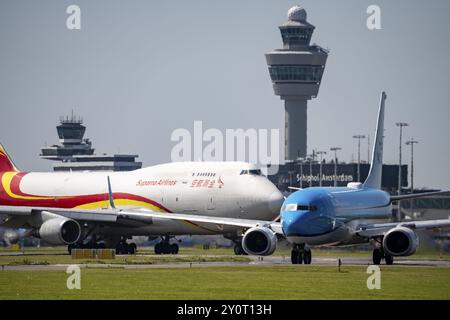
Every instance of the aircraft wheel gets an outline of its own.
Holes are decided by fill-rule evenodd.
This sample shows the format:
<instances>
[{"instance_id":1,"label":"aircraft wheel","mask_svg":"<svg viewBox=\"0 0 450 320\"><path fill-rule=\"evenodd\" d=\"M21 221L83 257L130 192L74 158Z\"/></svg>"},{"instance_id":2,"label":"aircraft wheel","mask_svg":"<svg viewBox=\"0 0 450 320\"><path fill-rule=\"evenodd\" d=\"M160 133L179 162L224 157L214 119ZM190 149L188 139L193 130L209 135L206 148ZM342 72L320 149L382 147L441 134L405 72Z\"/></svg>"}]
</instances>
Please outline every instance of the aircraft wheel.
<instances>
[{"instance_id":1,"label":"aircraft wheel","mask_svg":"<svg viewBox=\"0 0 450 320\"><path fill-rule=\"evenodd\" d=\"M302 264L303 262L303 256L302 252L294 249L292 249L291 254L291 260L292 264Z\"/></svg>"},{"instance_id":2,"label":"aircraft wheel","mask_svg":"<svg viewBox=\"0 0 450 320\"><path fill-rule=\"evenodd\" d=\"M178 254L179 248L177 244L173 244L171 245L170 246L170 253L173 254Z\"/></svg>"},{"instance_id":3,"label":"aircraft wheel","mask_svg":"<svg viewBox=\"0 0 450 320\"><path fill-rule=\"evenodd\" d=\"M69 255L71 255L72 249L76 248L76 245L74 244L69 244L67 247Z\"/></svg>"},{"instance_id":4,"label":"aircraft wheel","mask_svg":"<svg viewBox=\"0 0 450 320\"><path fill-rule=\"evenodd\" d=\"M131 253L131 248L129 244L125 242L120 242L116 247L116 254L127 254Z\"/></svg>"},{"instance_id":5,"label":"aircraft wheel","mask_svg":"<svg viewBox=\"0 0 450 320\"><path fill-rule=\"evenodd\" d=\"M235 243L234 247L234 251L235 255L243 255L244 253L244 252L241 242L237 242L239 243Z\"/></svg>"},{"instance_id":6,"label":"aircraft wheel","mask_svg":"<svg viewBox=\"0 0 450 320\"><path fill-rule=\"evenodd\" d=\"M390 255L386 254L385 255L385 259L386 265L392 265L394 261L394 257Z\"/></svg>"},{"instance_id":7,"label":"aircraft wheel","mask_svg":"<svg viewBox=\"0 0 450 320\"><path fill-rule=\"evenodd\" d=\"M306 249L308 250L305 250L303 256L303 260L304 264L311 264L312 258L312 253L310 249Z\"/></svg>"},{"instance_id":8,"label":"aircraft wheel","mask_svg":"<svg viewBox=\"0 0 450 320\"><path fill-rule=\"evenodd\" d=\"M373 264L375 265L379 265L383 256L383 254L380 248L375 248L373 251Z\"/></svg>"},{"instance_id":9,"label":"aircraft wheel","mask_svg":"<svg viewBox=\"0 0 450 320\"><path fill-rule=\"evenodd\" d=\"M163 253L162 248L162 247L161 243L157 243L154 248L155 254L159 254L158 255Z\"/></svg>"},{"instance_id":10,"label":"aircraft wheel","mask_svg":"<svg viewBox=\"0 0 450 320\"><path fill-rule=\"evenodd\" d=\"M137 248L136 243L132 242L134 243L130 243L128 246L128 253L131 254L136 254Z\"/></svg>"}]
</instances>

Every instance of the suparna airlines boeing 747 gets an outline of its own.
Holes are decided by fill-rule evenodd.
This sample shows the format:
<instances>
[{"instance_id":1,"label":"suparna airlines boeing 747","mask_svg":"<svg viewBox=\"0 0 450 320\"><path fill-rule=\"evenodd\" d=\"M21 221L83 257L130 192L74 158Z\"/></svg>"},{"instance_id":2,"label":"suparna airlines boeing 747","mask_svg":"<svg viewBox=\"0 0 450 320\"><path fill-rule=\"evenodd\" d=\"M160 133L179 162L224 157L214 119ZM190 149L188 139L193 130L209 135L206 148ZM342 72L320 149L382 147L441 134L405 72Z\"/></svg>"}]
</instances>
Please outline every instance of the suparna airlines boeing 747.
<instances>
[{"instance_id":1,"label":"suparna airlines boeing 747","mask_svg":"<svg viewBox=\"0 0 450 320\"><path fill-rule=\"evenodd\" d=\"M115 247L118 253L135 253L136 244L125 242L132 236L146 235L156 238L161 236L163 240L155 246L155 253L178 253L178 245L169 243L171 237L178 235L200 235L221 234L234 241L236 254L244 254L241 243L243 227L238 223L241 218L256 224L253 219L272 220L278 216L283 200L282 194L261 172L256 166L242 162L189 162L169 163L128 172L104 173L95 172L41 173L30 173L18 171L4 149L0 145L0 218L0 225L9 228L23 228L29 230L28 235L38 237L52 244L67 244L69 249L80 247ZM232 224L215 223L215 219L234 218L236 222ZM189 218L201 216L207 221L194 221ZM169 219L175 213L183 219Z\"/></svg>"}]
</instances>

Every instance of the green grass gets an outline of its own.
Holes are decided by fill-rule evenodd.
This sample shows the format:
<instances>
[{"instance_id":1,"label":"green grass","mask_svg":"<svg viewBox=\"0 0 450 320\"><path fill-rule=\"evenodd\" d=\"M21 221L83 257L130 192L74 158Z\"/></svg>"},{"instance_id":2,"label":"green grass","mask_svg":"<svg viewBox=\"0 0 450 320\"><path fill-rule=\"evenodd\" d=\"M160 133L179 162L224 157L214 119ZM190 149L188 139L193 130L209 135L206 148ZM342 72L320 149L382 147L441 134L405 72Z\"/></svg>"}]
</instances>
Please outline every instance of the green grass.
<instances>
[{"instance_id":1,"label":"green grass","mask_svg":"<svg viewBox=\"0 0 450 320\"><path fill-rule=\"evenodd\" d=\"M450 269L434 267L381 267L381 290L367 290L366 283L368 275L365 267L343 267L340 273L333 267L303 266L283 266L211 267L172 269L161 268L136 270L132 269L81 269L81 290L70 290L66 289L67 274L63 271L0 271L0 299L450 299Z\"/></svg>"}]
</instances>

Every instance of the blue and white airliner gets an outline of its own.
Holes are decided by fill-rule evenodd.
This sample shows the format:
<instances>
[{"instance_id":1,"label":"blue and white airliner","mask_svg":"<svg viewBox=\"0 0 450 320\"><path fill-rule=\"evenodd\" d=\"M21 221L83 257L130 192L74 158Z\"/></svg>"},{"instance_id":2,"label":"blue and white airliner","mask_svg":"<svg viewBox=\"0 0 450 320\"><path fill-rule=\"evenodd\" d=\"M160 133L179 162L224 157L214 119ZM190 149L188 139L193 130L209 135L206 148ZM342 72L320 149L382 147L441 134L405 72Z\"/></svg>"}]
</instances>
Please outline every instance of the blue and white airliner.
<instances>
[{"instance_id":1,"label":"blue and white airliner","mask_svg":"<svg viewBox=\"0 0 450 320\"><path fill-rule=\"evenodd\" d=\"M383 258L387 264L392 264L395 256L405 256L412 255L418 247L418 238L414 230L421 228L428 229L450 227L450 219L426 221L388 222L392 217L392 201L448 193L443 191L396 196L392 196L381 190L383 147L384 114L386 95L383 91L381 96L372 161L368 177L364 183L350 183L345 187L313 187L299 190L290 195L284 202L280 212L281 222L281 233L293 246L291 258L293 264L311 264L311 251L309 245L316 246L340 246L366 243L370 241L374 242L373 263L378 265ZM262 253L257 250L270 240L269 232L258 231L260 235L266 234L266 241L259 235L260 241L256 241L257 236L252 236L249 229L243 238L243 249L249 253ZM269 225L276 233L276 226Z\"/></svg>"}]
</instances>

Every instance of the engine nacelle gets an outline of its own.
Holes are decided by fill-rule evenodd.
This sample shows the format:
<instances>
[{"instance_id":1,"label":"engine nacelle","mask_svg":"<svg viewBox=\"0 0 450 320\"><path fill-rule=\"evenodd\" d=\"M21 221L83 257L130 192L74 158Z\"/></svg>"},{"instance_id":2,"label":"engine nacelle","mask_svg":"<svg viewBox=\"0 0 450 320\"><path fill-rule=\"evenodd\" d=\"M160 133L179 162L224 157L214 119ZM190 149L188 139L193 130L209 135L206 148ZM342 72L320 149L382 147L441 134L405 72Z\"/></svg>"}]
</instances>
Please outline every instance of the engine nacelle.
<instances>
[{"instance_id":1,"label":"engine nacelle","mask_svg":"<svg viewBox=\"0 0 450 320\"><path fill-rule=\"evenodd\" d=\"M242 246L245 252L251 255L259 255L263 256L270 255L275 251L277 243L277 238L275 233L270 229L266 227L253 227L246 232L243 237L242 242Z\"/></svg>"},{"instance_id":2,"label":"engine nacelle","mask_svg":"<svg viewBox=\"0 0 450 320\"><path fill-rule=\"evenodd\" d=\"M81 228L79 224L75 220L62 218L53 218L45 221L40 227L38 231L38 236L43 240L51 244L70 244L74 243L78 241L81 235Z\"/></svg>"},{"instance_id":3,"label":"engine nacelle","mask_svg":"<svg viewBox=\"0 0 450 320\"><path fill-rule=\"evenodd\" d=\"M388 231L385 235L383 239L383 247L385 251L389 254L393 256L408 256L413 254L416 250L419 244L418 236L414 231L408 228L399 226Z\"/></svg>"}]
</instances>

